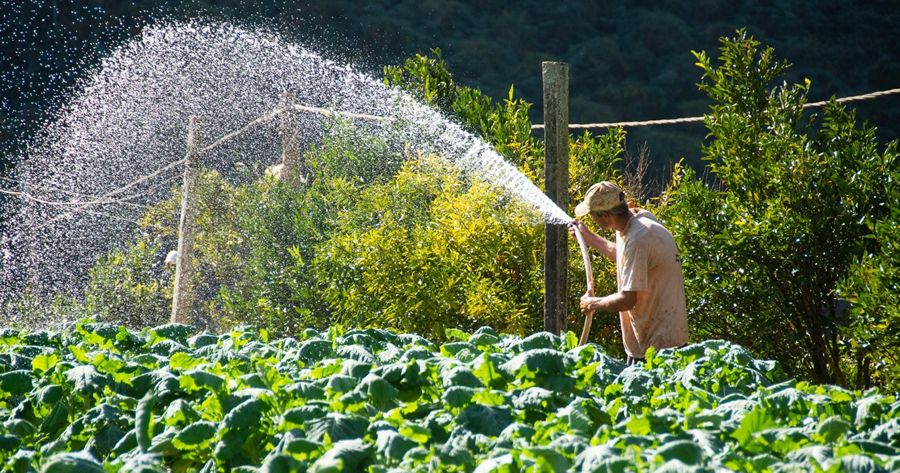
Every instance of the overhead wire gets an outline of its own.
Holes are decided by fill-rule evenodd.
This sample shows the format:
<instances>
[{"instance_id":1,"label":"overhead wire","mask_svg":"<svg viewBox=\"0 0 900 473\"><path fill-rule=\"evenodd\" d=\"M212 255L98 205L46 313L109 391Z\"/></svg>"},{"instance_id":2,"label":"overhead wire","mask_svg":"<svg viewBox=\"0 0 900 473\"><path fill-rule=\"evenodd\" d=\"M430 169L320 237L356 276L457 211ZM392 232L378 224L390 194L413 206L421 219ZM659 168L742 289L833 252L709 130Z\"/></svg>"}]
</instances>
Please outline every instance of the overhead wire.
<instances>
[{"instance_id":1,"label":"overhead wire","mask_svg":"<svg viewBox=\"0 0 900 473\"><path fill-rule=\"evenodd\" d=\"M67 201L49 200L36 196L29 192L18 190L0 188L0 193L24 198L39 203L56 206L75 206L85 202L84 201L74 200ZM0 176L0 179L16 185L22 186L26 185L30 188L44 192L51 193L60 193L67 194L78 197L87 197L95 200L94 195L80 193L64 189L54 188L42 186L38 186L33 183L16 180L8 177ZM120 199L110 200L99 202L97 204L118 204L142 208L146 208L148 206L128 201L141 196L137 193L136 195Z\"/></svg>"},{"instance_id":2,"label":"overhead wire","mask_svg":"<svg viewBox=\"0 0 900 473\"><path fill-rule=\"evenodd\" d=\"M634 127L664 125L702 122L705 116L695 116L693 117L687 117L668 119L660 119L640 121L629 121L600 123L570 124L567 126L571 129L586 129L601 128L624 127ZM868 100L884 96L900 93L900 88L895 88L854 96L845 97L834 100L838 103L844 103L857 101ZM802 108L810 108L825 106L830 101L821 101L804 104ZM545 124L535 124L530 128L535 129L543 129Z\"/></svg>"}]
</instances>

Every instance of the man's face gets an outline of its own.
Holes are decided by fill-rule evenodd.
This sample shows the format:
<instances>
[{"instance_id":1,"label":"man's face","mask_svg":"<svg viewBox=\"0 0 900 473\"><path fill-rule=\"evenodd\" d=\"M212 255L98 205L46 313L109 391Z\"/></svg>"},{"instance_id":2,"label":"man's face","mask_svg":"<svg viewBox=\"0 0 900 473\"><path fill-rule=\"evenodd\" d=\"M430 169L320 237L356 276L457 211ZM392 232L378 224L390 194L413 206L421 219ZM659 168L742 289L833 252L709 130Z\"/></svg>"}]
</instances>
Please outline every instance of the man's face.
<instances>
[{"instance_id":1,"label":"man's face","mask_svg":"<svg viewBox=\"0 0 900 473\"><path fill-rule=\"evenodd\" d=\"M612 228L611 223L612 225L610 214L607 212L590 212L590 217L594 223L604 230L609 230Z\"/></svg>"}]
</instances>

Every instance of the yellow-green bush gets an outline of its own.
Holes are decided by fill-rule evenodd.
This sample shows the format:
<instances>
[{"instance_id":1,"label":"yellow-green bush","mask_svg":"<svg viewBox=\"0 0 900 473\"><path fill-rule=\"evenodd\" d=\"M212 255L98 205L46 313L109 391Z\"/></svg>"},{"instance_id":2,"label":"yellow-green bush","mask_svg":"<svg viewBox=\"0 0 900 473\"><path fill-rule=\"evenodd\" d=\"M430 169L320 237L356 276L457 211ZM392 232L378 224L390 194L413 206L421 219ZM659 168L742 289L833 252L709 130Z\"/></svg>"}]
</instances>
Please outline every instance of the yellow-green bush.
<instances>
[{"instance_id":1,"label":"yellow-green bush","mask_svg":"<svg viewBox=\"0 0 900 473\"><path fill-rule=\"evenodd\" d=\"M126 249L114 249L99 259L98 263L90 270L90 279L85 298L85 309L88 314L95 316L101 320L113 321L133 328L157 325L166 322L171 310L171 273L162 267L163 259L161 244L157 241L150 241L145 237L141 237Z\"/></svg>"},{"instance_id":2,"label":"yellow-green bush","mask_svg":"<svg viewBox=\"0 0 900 473\"><path fill-rule=\"evenodd\" d=\"M500 330L522 334L538 328L542 285L539 261L542 249L538 244L542 229L528 223L536 218L520 204L510 201L480 182L469 183L451 166L434 156L410 159L390 182L370 187L362 193L357 207L339 216L343 225L322 249L315 263L325 298L335 311L335 318L349 326L376 326L413 331L441 339L445 328L473 329L483 325L490 325Z\"/></svg>"}]
</instances>

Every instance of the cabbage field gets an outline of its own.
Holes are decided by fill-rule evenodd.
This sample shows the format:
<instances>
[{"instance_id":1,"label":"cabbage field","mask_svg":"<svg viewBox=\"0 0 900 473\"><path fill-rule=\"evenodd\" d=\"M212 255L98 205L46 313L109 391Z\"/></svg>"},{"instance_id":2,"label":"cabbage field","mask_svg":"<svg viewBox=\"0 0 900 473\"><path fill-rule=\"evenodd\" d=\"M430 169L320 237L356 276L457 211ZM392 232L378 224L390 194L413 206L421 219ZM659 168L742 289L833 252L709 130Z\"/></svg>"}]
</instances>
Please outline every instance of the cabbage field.
<instances>
[{"instance_id":1,"label":"cabbage field","mask_svg":"<svg viewBox=\"0 0 900 473\"><path fill-rule=\"evenodd\" d=\"M900 401L877 392L855 392L786 379L773 362L756 360L743 348L720 340L649 354L645 367L626 367L594 345L577 346L576 336L538 333L525 338L499 334L485 327L472 334L448 331L450 341L439 346L419 336L376 330L307 330L302 337L269 341L266 332L237 331L217 336L172 324L138 332L103 323L81 323L73 330L61 333L0 329L0 470L15 472L181 472L470 471L485 472L548 471L836 471L900 471Z\"/></svg>"}]
</instances>

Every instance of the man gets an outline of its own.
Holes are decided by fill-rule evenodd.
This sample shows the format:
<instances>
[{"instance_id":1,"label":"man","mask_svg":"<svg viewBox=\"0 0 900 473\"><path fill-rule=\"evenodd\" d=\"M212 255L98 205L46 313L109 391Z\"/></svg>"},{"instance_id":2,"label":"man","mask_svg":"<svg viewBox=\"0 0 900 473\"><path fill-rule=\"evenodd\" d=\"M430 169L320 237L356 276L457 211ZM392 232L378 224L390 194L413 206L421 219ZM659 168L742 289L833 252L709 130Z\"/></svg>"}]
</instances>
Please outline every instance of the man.
<instances>
[{"instance_id":1,"label":"man","mask_svg":"<svg viewBox=\"0 0 900 473\"><path fill-rule=\"evenodd\" d=\"M627 365L643 361L646 349L651 346L657 349L684 346L688 340L684 281L675 243L671 233L660 224L650 212L629 208L623 191L613 182L603 181L590 187L581 203L576 206L575 213L579 219L587 215L603 230L615 230L615 243L593 233L582 223L576 220L569 232L574 236L574 231L581 231L587 245L597 250L616 263L618 292L604 297L582 296L580 305L583 312L596 311L619 312Z\"/></svg>"}]
</instances>

